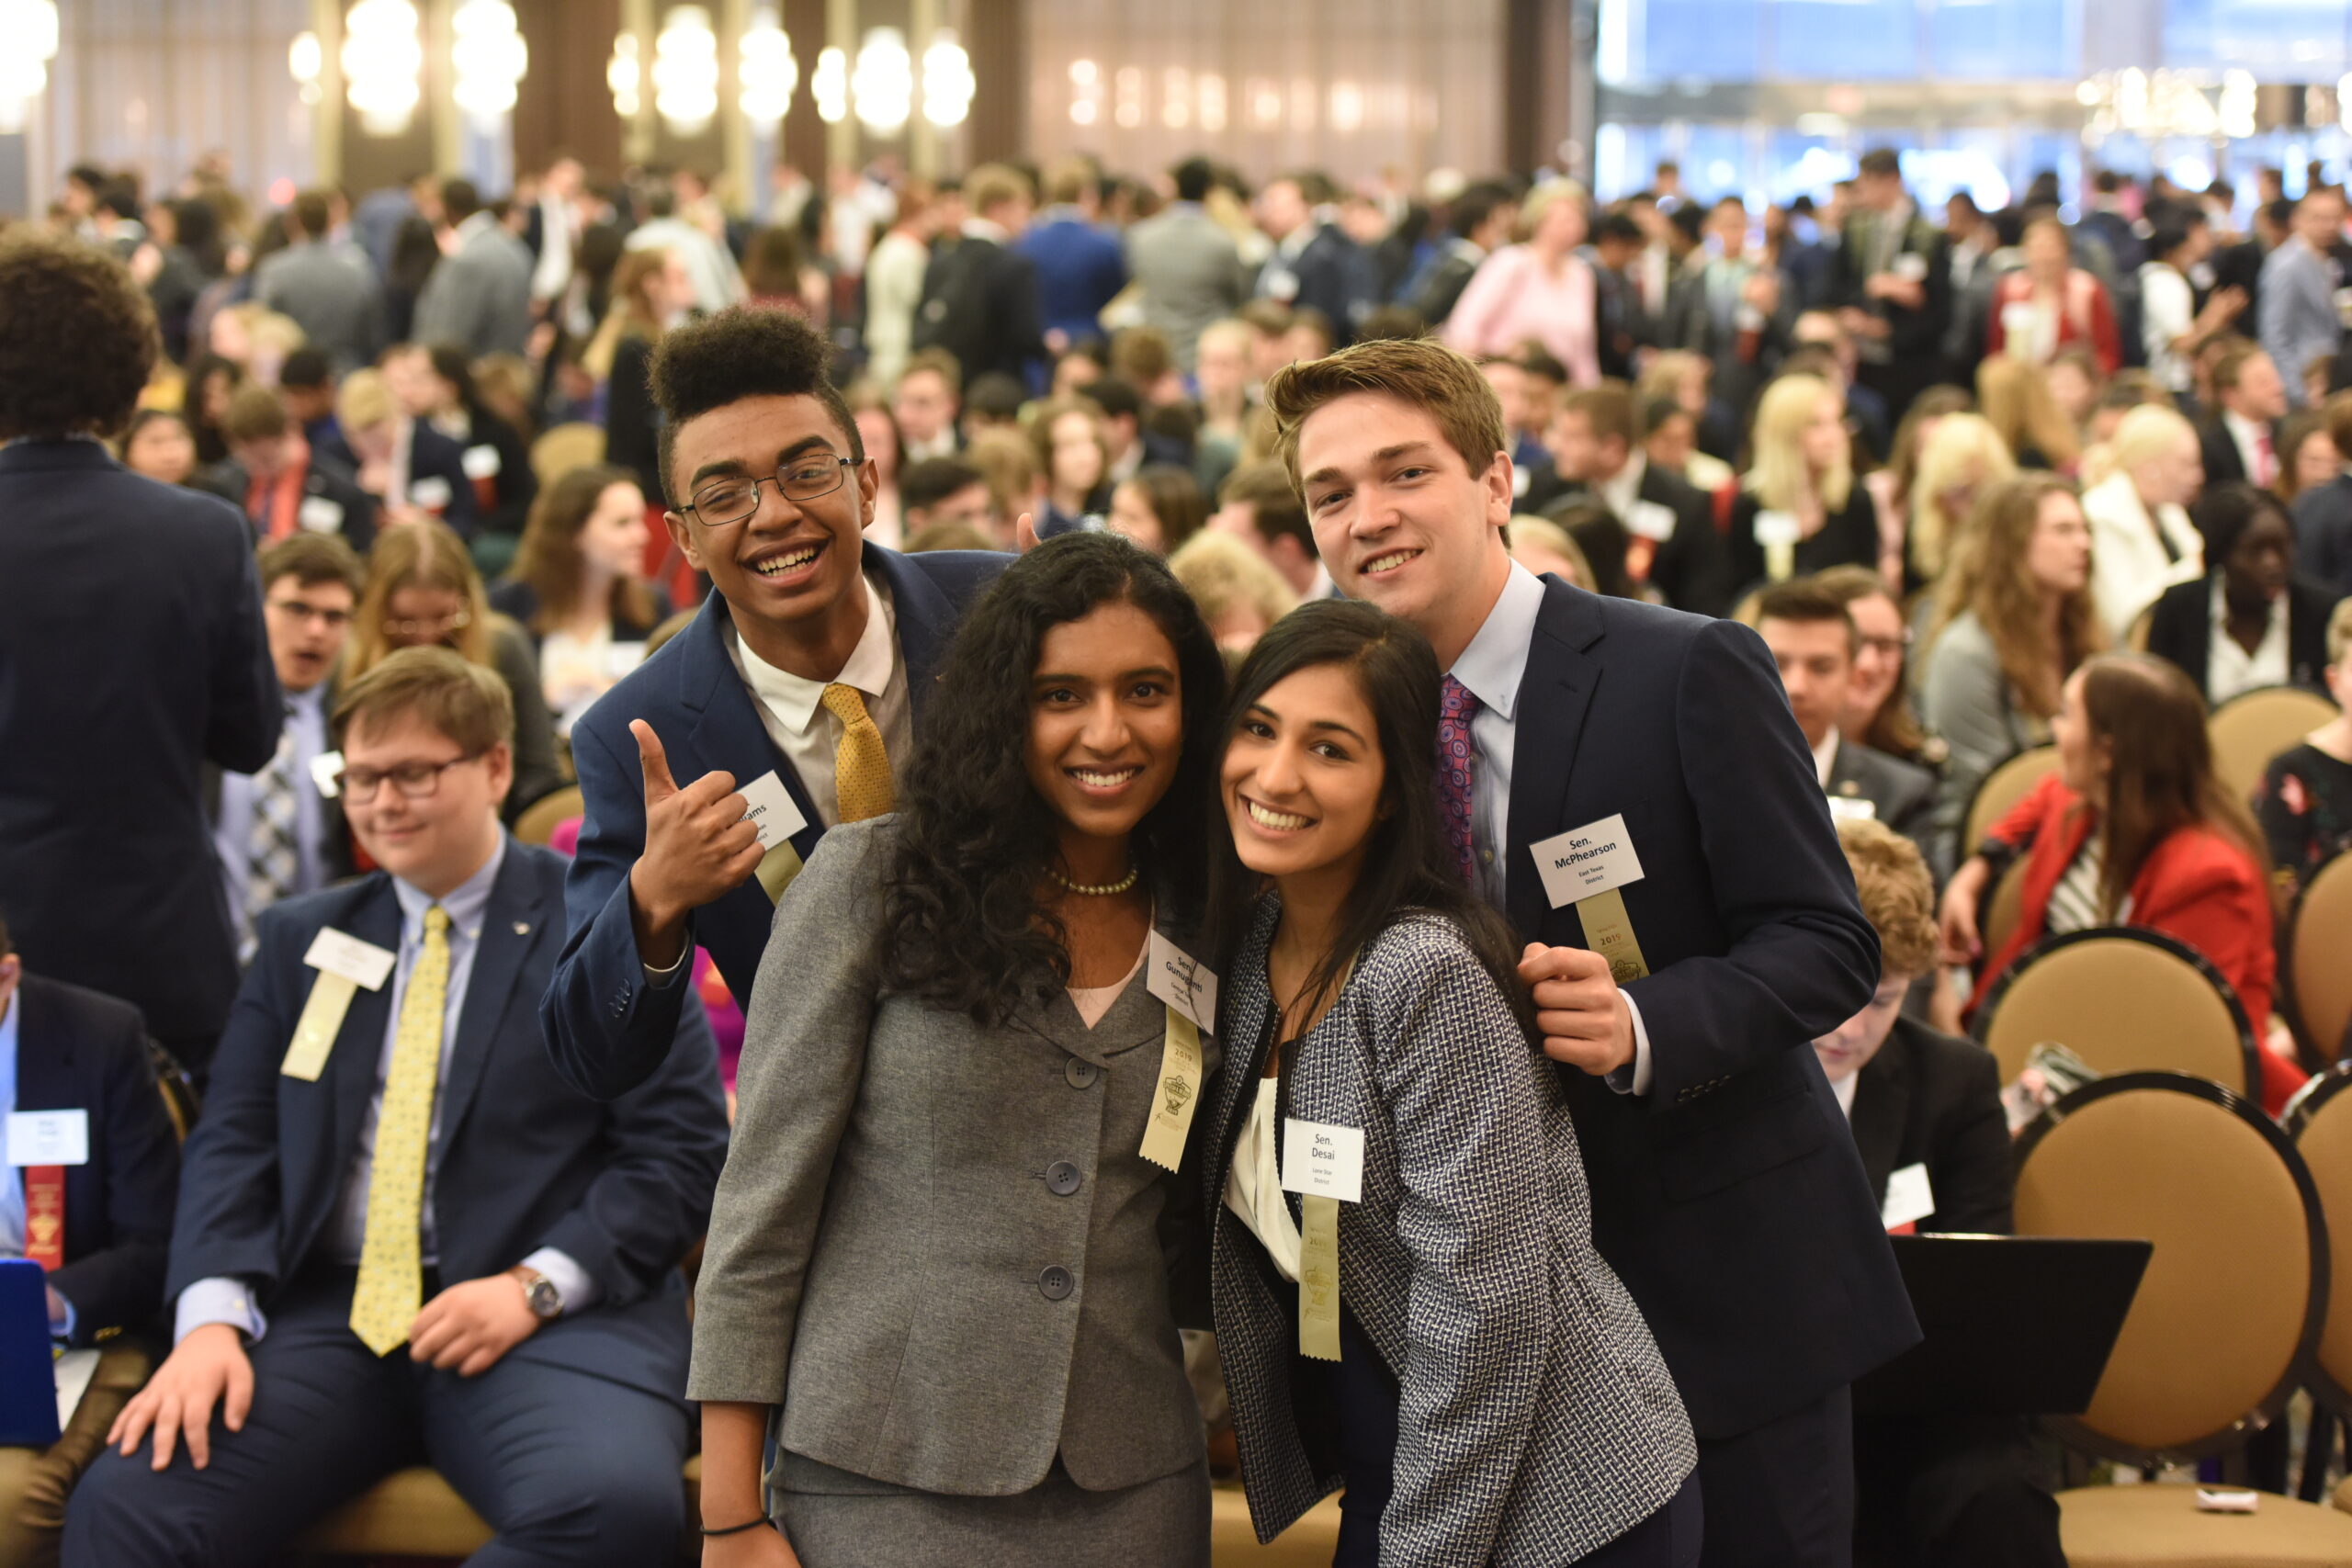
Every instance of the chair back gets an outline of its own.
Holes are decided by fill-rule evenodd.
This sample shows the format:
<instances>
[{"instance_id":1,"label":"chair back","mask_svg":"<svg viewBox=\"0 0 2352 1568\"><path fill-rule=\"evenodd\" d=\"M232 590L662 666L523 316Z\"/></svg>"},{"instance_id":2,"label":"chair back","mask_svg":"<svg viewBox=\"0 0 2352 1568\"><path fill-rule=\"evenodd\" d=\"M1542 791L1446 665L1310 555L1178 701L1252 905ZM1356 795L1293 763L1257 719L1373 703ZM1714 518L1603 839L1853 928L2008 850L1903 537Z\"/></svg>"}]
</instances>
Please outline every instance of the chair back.
<instances>
[{"instance_id":1,"label":"chair back","mask_svg":"<svg viewBox=\"0 0 2352 1568\"><path fill-rule=\"evenodd\" d=\"M2060 1100L2022 1134L2015 1214L2019 1235L2149 1239L2154 1246L2148 1268L2086 1412L2054 1423L2073 1443L2132 1462L2194 1460L2230 1450L2277 1414L2302 1373L2325 1309L2329 1272L2326 1235L2311 1172L2284 1134L2254 1103L2205 1081L2171 1073L2130 1073L2084 1086Z\"/></svg>"},{"instance_id":2,"label":"chair back","mask_svg":"<svg viewBox=\"0 0 2352 1568\"><path fill-rule=\"evenodd\" d=\"M169 1049L152 1040L148 1042L149 1061L170 1122L179 1143L184 1145L200 1111L201 1102L191 1074Z\"/></svg>"},{"instance_id":3,"label":"chair back","mask_svg":"<svg viewBox=\"0 0 2352 1568\"><path fill-rule=\"evenodd\" d=\"M2147 652L2155 604L2151 602L2135 615L2126 631L2124 639L2126 647L2132 651Z\"/></svg>"},{"instance_id":4,"label":"chair back","mask_svg":"<svg viewBox=\"0 0 2352 1568\"><path fill-rule=\"evenodd\" d=\"M2057 767L2058 756L2055 745L2041 745L2018 752L1994 768L1979 784L1964 816L1964 836L1957 850L1962 858L1973 853L1993 826L2042 778Z\"/></svg>"},{"instance_id":5,"label":"chair back","mask_svg":"<svg viewBox=\"0 0 2352 1568\"><path fill-rule=\"evenodd\" d=\"M2305 735L2333 721L2338 715L2334 704L2313 693L2296 687L2278 686L2255 689L2226 701L2211 715L2208 723L2216 774L2233 799L2250 801L2271 761L2301 740Z\"/></svg>"},{"instance_id":6,"label":"chair back","mask_svg":"<svg viewBox=\"0 0 2352 1568\"><path fill-rule=\"evenodd\" d=\"M582 790L575 784L560 788L535 802L519 815L514 824L514 836L520 842L544 847L548 845L555 829L565 820L582 816L584 809Z\"/></svg>"},{"instance_id":7,"label":"chair back","mask_svg":"<svg viewBox=\"0 0 2352 1568\"><path fill-rule=\"evenodd\" d=\"M2295 906L2286 941L2284 1010L2298 1034L2309 1060L2325 1063L2344 1057L2347 1031L2352 1029L2352 852L2340 852L2323 864L2305 886Z\"/></svg>"},{"instance_id":8,"label":"chair back","mask_svg":"<svg viewBox=\"0 0 2352 1568\"><path fill-rule=\"evenodd\" d=\"M599 425L584 422L573 422L555 425L539 435L532 444L529 456L533 472L541 486L548 486L571 469L596 465L604 461L605 450L605 434Z\"/></svg>"},{"instance_id":9,"label":"chair back","mask_svg":"<svg viewBox=\"0 0 2352 1568\"><path fill-rule=\"evenodd\" d=\"M2352 1064L2343 1064L2311 1080L2287 1107L2281 1121L2311 1173L2330 1236L2343 1240L2331 1250L2327 1302L2307 1387L2340 1416L2352 1416Z\"/></svg>"},{"instance_id":10,"label":"chair back","mask_svg":"<svg viewBox=\"0 0 2352 1568\"><path fill-rule=\"evenodd\" d=\"M2013 858L1989 893L1980 920L1980 936L1984 950L1987 954L2002 951L2023 918L2024 888L2030 857L2020 853Z\"/></svg>"},{"instance_id":11,"label":"chair back","mask_svg":"<svg viewBox=\"0 0 2352 1568\"><path fill-rule=\"evenodd\" d=\"M1982 1011L1979 1027L1984 1044L1995 1055L2004 1083L2016 1079L2035 1043L2062 1043L2102 1076L2149 1069L2184 1072L2247 1095L2258 1095L2259 1080L2254 1037L2244 1010L2229 986L2203 957L2171 937L2140 929L2097 928L2048 940L2017 960L1996 983Z\"/></svg>"}]
</instances>

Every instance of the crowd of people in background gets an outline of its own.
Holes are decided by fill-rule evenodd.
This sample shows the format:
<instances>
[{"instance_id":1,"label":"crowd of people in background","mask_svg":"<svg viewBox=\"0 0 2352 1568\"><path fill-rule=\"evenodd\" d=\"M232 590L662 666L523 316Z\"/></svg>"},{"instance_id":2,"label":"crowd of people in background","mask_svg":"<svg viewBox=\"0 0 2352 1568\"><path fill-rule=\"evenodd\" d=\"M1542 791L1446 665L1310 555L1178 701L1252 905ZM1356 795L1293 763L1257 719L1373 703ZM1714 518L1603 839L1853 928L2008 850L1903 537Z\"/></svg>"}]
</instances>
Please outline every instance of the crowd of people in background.
<instances>
[{"instance_id":1,"label":"crowd of people in background","mask_svg":"<svg viewBox=\"0 0 2352 1568\"><path fill-rule=\"evenodd\" d=\"M249 522L286 730L275 752L226 743L202 774L202 800L242 961L253 960L264 910L363 870L322 760L350 693L441 649L484 675L468 702L512 712L508 825L574 783L573 739L596 701L691 622L713 583L688 551L652 365L670 333L740 305L792 314L820 333L877 486L869 541L899 552L1013 551L1061 535L1108 530L1164 558L1229 667L1301 604L1340 597L1263 391L1276 373L1359 342L1433 339L1475 360L1500 406L1510 456L1512 559L1589 592L1747 623L1774 661L1834 816L1884 824L1847 837L1887 954L1886 1008L1960 1033L2013 959L2050 934L2127 923L2176 937L2228 981L2260 1036L2264 1100L2275 1111L2313 1067L2271 1013L2279 930L2301 884L2352 840L2352 258L2344 191L2320 171L2258 171L2252 192L2096 171L2073 193L2045 175L1992 212L1961 191L1932 209L1881 148L1830 188L1781 206L1692 189L1668 163L1649 189L1603 204L1564 176L1340 182L1308 170L1253 182L1202 157L1137 175L1083 160L922 179L886 163L812 179L779 167L757 210L690 169L635 168L607 181L561 155L499 196L444 176L256 205L216 159L164 190L130 173L77 166L38 231L119 261L150 300L164 348L113 450L131 474L227 501ZM199 1078L229 1005L137 964L76 976L65 958L88 933L0 879L0 899L28 967L124 997ZM2344 715L2278 759L2251 800L2218 784L2205 716L2243 692L2292 684L2329 695ZM1978 841L1967 836L1976 790L2006 759L2046 743L2060 765ZM1978 928L1990 886L2023 856L2023 912L1996 946ZM1883 1026L1820 1048L1848 1111ZM724 1045L741 1043L743 1003L702 958L694 982Z\"/></svg>"}]
</instances>

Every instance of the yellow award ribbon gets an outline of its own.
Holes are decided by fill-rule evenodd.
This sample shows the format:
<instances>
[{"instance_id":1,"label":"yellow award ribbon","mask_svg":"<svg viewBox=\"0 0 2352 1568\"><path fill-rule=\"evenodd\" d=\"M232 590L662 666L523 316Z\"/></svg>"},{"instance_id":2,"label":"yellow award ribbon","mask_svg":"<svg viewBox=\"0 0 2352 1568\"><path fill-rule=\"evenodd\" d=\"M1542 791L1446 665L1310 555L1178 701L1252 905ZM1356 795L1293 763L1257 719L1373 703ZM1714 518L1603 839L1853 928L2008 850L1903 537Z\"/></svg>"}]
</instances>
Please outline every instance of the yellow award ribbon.
<instances>
[{"instance_id":1,"label":"yellow award ribbon","mask_svg":"<svg viewBox=\"0 0 2352 1568\"><path fill-rule=\"evenodd\" d=\"M1161 1064L1140 1153L1143 1157L1173 1173L1179 1169L1199 1096L1203 1074L1203 1053L1199 1032L1193 1021L1172 1008L1168 1009Z\"/></svg>"},{"instance_id":2,"label":"yellow award ribbon","mask_svg":"<svg viewBox=\"0 0 2352 1568\"><path fill-rule=\"evenodd\" d=\"M1300 1352L1306 1357L1330 1361L1340 1360L1338 1235L1340 1203L1337 1198L1317 1195L1301 1195L1301 1258L1299 1269Z\"/></svg>"},{"instance_id":3,"label":"yellow award ribbon","mask_svg":"<svg viewBox=\"0 0 2352 1568\"><path fill-rule=\"evenodd\" d=\"M789 842L782 842L766 852L755 870L754 875L772 903L779 902L786 890L797 877L803 866L802 859Z\"/></svg>"},{"instance_id":4,"label":"yellow award ribbon","mask_svg":"<svg viewBox=\"0 0 2352 1568\"><path fill-rule=\"evenodd\" d=\"M298 1021L282 1063L281 1073L302 1081L315 1082L322 1070L356 990L356 982L345 976L320 971Z\"/></svg>"},{"instance_id":5,"label":"yellow award ribbon","mask_svg":"<svg viewBox=\"0 0 2352 1568\"><path fill-rule=\"evenodd\" d=\"M1608 960L1613 979L1621 986L1647 976L1650 972L1637 941L1620 892L1613 888L1577 901L1575 908L1582 924L1589 948Z\"/></svg>"}]
</instances>

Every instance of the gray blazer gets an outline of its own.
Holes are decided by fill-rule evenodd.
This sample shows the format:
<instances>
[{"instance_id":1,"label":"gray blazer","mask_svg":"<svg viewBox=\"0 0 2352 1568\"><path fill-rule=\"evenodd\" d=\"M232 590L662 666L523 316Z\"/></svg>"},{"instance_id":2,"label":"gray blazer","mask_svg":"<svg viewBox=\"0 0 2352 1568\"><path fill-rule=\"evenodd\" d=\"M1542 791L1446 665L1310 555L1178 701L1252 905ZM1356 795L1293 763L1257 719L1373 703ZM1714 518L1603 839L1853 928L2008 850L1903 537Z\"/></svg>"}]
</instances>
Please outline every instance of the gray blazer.
<instances>
[{"instance_id":1,"label":"gray blazer","mask_svg":"<svg viewBox=\"0 0 2352 1568\"><path fill-rule=\"evenodd\" d=\"M1591 1242L1589 1194L1564 1088L1532 1045L1457 926L1435 915L1406 915L1366 947L1331 1010L1295 1044L1285 1066L1285 1115L1363 1131L1362 1201L1341 1206L1339 1231L1340 1296L1399 1382L1392 1495L1379 1529L1383 1568L1546 1568L1588 1555L1669 1502L1696 1464L1695 1440L1670 1373L1637 1307ZM1342 1481L1333 1455L1310 1451L1294 1412L1297 1292L1269 1271L1261 1244L1222 1201L1228 1163L1263 1066L1269 991L1264 961L1280 910L1270 895L1224 982L1223 1037L1238 1047L1210 1100L1215 1157L1203 1160L1204 1200L1214 1206L1211 1275L1216 1329L1240 1449L1244 1486L1260 1540L1268 1541Z\"/></svg>"},{"instance_id":2,"label":"gray blazer","mask_svg":"<svg viewBox=\"0 0 2352 1568\"><path fill-rule=\"evenodd\" d=\"M1956 866L1975 846L1958 843L1969 806L1984 779L2007 757L2048 739L2047 727L2019 707L1993 641L1973 611L1963 611L1945 627L1928 649L1918 675L1919 715L1928 729L1944 739L1949 747L1933 816L1933 835L1941 859L1931 856L1931 863Z\"/></svg>"},{"instance_id":3,"label":"gray blazer","mask_svg":"<svg viewBox=\"0 0 2352 1568\"><path fill-rule=\"evenodd\" d=\"M1199 333L1208 325L1236 310L1249 296L1249 277L1233 239L1198 205L1179 203L1135 226L1126 238L1125 255L1129 275L1140 288L1145 321L1166 333L1180 365L1188 369L1193 365Z\"/></svg>"},{"instance_id":4,"label":"gray blazer","mask_svg":"<svg viewBox=\"0 0 2352 1568\"><path fill-rule=\"evenodd\" d=\"M1057 1457L1086 1490L1123 1489L1201 1461L1202 1422L1182 1366L1162 1233L1180 1228L1169 1209L1182 1184L1137 1153L1157 1080L1167 1011L1137 977L1091 1032L1065 993L993 1030L903 996L877 996L868 965L899 829L890 816L832 829L780 904L752 998L739 1080L740 1109L698 1285L689 1398L780 1404L783 1447L836 1468L927 1492L1009 1495L1040 1483Z\"/></svg>"},{"instance_id":5,"label":"gray blazer","mask_svg":"<svg viewBox=\"0 0 2352 1568\"><path fill-rule=\"evenodd\" d=\"M461 243L435 265L418 300L411 335L419 343L458 344L474 357L500 352L525 354L532 327L530 288L534 263L527 247L482 213L460 226Z\"/></svg>"},{"instance_id":6,"label":"gray blazer","mask_svg":"<svg viewBox=\"0 0 2352 1568\"><path fill-rule=\"evenodd\" d=\"M254 271L254 295L258 303L290 317L301 329L310 344L327 354L338 375L371 362L383 345L385 333L381 285L363 252L338 249L322 242L305 242L264 258Z\"/></svg>"}]
</instances>

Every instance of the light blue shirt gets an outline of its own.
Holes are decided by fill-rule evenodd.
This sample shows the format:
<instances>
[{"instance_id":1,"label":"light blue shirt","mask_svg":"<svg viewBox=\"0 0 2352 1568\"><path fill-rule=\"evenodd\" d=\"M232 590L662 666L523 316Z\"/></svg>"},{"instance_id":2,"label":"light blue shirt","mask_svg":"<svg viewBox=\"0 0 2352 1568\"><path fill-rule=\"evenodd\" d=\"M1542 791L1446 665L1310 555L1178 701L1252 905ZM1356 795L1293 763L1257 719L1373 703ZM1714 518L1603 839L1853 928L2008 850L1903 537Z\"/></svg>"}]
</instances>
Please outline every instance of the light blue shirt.
<instances>
[{"instance_id":1,"label":"light blue shirt","mask_svg":"<svg viewBox=\"0 0 2352 1568\"><path fill-rule=\"evenodd\" d=\"M1494 908L1505 908L1508 874L1534 874L1533 865L1517 869L1508 864L1509 819L1518 702L1544 591L1542 581L1514 561L1504 587L1478 631L1448 672L1479 702L1470 726L1476 758L1473 771L1473 845L1476 857L1475 891ZM1607 1083L1619 1092L1646 1094L1653 1077L1649 1041L1638 1005L1626 995L1634 1034L1635 1056L1629 1068L1608 1075Z\"/></svg>"},{"instance_id":2,"label":"light blue shirt","mask_svg":"<svg viewBox=\"0 0 2352 1568\"><path fill-rule=\"evenodd\" d=\"M311 892L324 886L323 807L311 771L314 761L328 750L325 704L326 682L286 697L286 734L292 738L298 880L288 894ZM252 830L256 793L254 775L222 773L213 840L232 910L243 910L248 920L257 918L261 910L244 908L248 892Z\"/></svg>"},{"instance_id":3,"label":"light blue shirt","mask_svg":"<svg viewBox=\"0 0 2352 1568\"><path fill-rule=\"evenodd\" d=\"M0 1257L16 1258L25 1256L27 1212L22 1178L17 1167L8 1162L6 1118L16 1111L20 1009L13 993L0 1012ZM59 1338L70 1338L75 1319L74 1306L59 1292L59 1300L64 1303L64 1318L51 1320L52 1336Z\"/></svg>"},{"instance_id":4,"label":"light blue shirt","mask_svg":"<svg viewBox=\"0 0 2352 1568\"><path fill-rule=\"evenodd\" d=\"M391 883L401 912L401 932L377 1071L377 1081L335 1210L321 1244L329 1258L345 1266L356 1266L362 1254L375 1140L408 983L423 950L424 914L437 900L397 877ZM481 868L437 903L448 915L449 964L439 1066L425 1164L420 1235L421 1262L429 1267L438 1262L435 1196L441 1149L442 1087L446 1085L486 909L509 842L502 830L496 850ZM236 1280L219 1278L195 1281L182 1292L176 1308L175 1340L201 1324L228 1321L258 1340L266 1326L249 1287ZM553 1282L568 1314L592 1305L601 1293L593 1277L561 1251L543 1247L521 1261Z\"/></svg>"}]
</instances>

